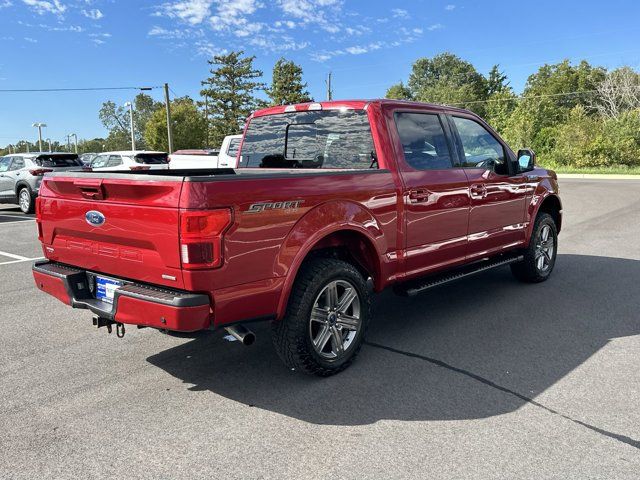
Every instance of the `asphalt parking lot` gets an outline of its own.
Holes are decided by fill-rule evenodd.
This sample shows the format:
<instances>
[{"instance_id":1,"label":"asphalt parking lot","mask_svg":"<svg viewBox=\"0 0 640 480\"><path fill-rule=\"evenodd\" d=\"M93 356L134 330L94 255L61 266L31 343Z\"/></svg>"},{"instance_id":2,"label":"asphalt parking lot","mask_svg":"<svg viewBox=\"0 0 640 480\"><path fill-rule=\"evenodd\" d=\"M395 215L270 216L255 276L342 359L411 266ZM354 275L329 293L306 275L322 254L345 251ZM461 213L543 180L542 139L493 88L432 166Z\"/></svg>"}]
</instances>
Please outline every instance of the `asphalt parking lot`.
<instances>
[{"instance_id":1,"label":"asphalt parking lot","mask_svg":"<svg viewBox=\"0 0 640 480\"><path fill-rule=\"evenodd\" d=\"M640 181L562 180L565 219L554 276L545 284L527 285L516 283L506 267L407 299L385 292L376 298L368 343L352 368L330 379L307 378L284 368L271 347L268 325L256 325L257 343L250 348L224 341L219 333L190 336L169 336L150 329L128 329L124 339L94 329L89 312L69 308L34 288L30 271L31 259L41 256L33 220L21 220L16 208L0 206L0 478L349 478L639 478L640 463Z\"/></svg>"}]
</instances>

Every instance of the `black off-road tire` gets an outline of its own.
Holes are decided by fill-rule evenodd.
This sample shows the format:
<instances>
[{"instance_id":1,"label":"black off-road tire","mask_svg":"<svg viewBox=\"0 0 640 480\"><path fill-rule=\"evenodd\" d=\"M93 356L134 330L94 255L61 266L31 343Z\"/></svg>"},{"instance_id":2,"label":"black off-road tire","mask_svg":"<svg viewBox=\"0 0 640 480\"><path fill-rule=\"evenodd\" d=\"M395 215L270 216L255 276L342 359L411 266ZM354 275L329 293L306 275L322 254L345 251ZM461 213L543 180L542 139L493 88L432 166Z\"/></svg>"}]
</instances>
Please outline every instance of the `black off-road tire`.
<instances>
[{"instance_id":1,"label":"black off-road tire","mask_svg":"<svg viewBox=\"0 0 640 480\"><path fill-rule=\"evenodd\" d=\"M524 259L520 262L511 264L511 270L514 276L520 281L528 283L539 283L547 280L550 276L555 265L558 247L558 237L556 224L552 216L547 213L543 212L537 215L528 248L524 252ZM541 271L536 264L536 253L541 237L541 233L545 226L549 226L553 240L554 247L549 268Z\"/></svg>"},{"instance_id":2,"label":"black off-road tire","mask_svg":"<svg viewBox=\"0 0 640 480\"><path fill-rule=\"evenodd\" d=\"M305 262L299 272L290 295L285 316L282 320L274 322L272 326L272 340L277 353L287 367L307 374L325 377L341 372L351 364L361 349L364 340L370 317L370 293L365 280L361 274L352 264L333 258L314 258ZM331 360L324 359L317 353L313 346L310 333L310 315L316 299L325 286L336 280L345 280L355 287L359 297L361 326L359 331L341 357Z\"/></svg>"}]
</instances>

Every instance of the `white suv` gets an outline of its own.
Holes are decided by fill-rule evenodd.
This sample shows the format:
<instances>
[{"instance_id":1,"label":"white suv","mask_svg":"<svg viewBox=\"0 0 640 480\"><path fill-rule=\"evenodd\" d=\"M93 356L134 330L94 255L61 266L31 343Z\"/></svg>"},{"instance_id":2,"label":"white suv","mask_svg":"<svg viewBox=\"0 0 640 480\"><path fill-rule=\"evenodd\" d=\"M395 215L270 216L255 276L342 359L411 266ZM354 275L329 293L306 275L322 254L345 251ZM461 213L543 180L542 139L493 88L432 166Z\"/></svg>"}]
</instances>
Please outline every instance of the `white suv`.
<instances>
[{"instance_id":1,"label":"white suv","mask_svg":"<svg viewBox=\"0 0 640 480\"><path fill-rule=\"evenodd\" d=\"M106 152L98 154L91 162L89 166L92 171L100 171L137 170L160 169L169 169L169 161L168 154L164 152L148 151L116 151L114 152Z\"/></svg>"}]
</instances>

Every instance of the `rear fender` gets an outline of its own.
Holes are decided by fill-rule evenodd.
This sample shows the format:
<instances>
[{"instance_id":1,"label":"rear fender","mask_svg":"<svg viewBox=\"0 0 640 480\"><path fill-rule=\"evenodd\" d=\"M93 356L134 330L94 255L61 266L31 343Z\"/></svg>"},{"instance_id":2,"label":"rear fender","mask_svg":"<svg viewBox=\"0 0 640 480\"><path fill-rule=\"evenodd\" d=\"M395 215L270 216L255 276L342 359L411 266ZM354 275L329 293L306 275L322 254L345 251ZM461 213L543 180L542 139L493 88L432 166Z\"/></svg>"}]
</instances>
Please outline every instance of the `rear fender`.
<instances>
[{"instance_id":1,"label":"rear fender","mask_svg":"<svg viewBox=\"0 0 640 480\"><path fill-rule=\"evenodd\" d=\"M379 224L373 214L361 205L350 201L332 201L320 205L305 214L295 225L286 238L275 260L274 271L284 271L286 279L280 297L276 318L280 319L284 316L290 293L301 265L310 252L321 246L337 246L322 241L338 233L343 232L358 236L366 243L367 251L372 253L375 258L369 258L373 268L374 284L376 290L381 289L384 279L383 268L381 264L381 255L387 251L387 243Z\"/></svg>"}]
</instances>

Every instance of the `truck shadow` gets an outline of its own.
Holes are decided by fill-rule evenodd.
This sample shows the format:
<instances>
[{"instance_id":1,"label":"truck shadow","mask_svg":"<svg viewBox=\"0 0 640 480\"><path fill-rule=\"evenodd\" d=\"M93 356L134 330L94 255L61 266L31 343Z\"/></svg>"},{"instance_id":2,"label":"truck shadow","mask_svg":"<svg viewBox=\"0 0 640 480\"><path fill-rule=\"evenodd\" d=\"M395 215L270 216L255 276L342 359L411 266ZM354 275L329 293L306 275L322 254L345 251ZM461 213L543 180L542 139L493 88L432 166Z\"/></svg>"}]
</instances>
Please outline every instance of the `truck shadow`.
<instances>
[{"instance_id":1,"label":"truck shadow","mask_svg":"<svg viewBox=\"0 0 640 480\"><path fill-rule=\"evenodd\" d=\"M340 375L326 379L308 377L286 370L271 347L268 324L254 325L258 340L252 348L222 341L220 333L202 335L186 343L149 357L149 362L183 381L192 390L208 390L233 400L315 424L360 425L387 419L409 420L443 420L484 418L514 411L554 384L593 355L611 339L640 334L640 294L640 260L559 254L553 278L544 284L524 285L515 281L506 267L439 288L412 299L398 297L386 291L374 299L374 317L365 346L355 363Z\"/></svg>"}]
</instances>

